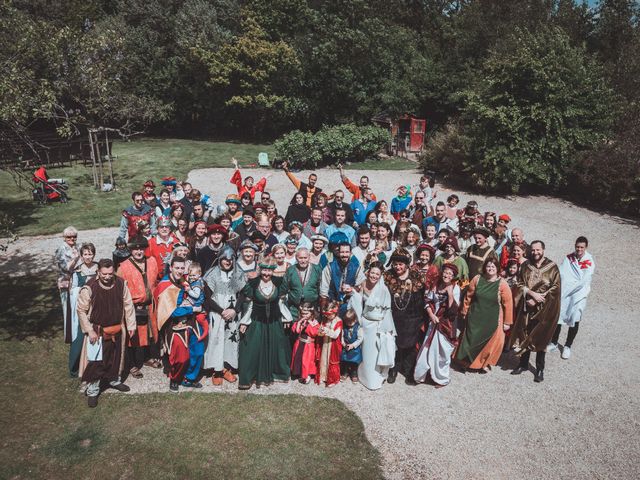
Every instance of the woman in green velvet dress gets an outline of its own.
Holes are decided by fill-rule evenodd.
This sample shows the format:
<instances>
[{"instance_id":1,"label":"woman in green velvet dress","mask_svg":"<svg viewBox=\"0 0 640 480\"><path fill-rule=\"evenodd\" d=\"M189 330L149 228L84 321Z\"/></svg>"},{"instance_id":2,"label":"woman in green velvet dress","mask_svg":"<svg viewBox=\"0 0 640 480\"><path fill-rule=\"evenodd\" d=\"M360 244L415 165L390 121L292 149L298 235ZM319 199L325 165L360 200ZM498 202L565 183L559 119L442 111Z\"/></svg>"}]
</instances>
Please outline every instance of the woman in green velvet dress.
<instances>
[{"instance_id":1,"label":"woman in green velvet dress","mask_svg":"<svg viewBox=\"0 0 640 480\"><path fill-rule=\"evenodd\" d=\"M253 383L258 387L276 382L288 382L290 378L291 346L285 330L291 325L291 316L280 300L286 293L282 278L273 276L273 271L276 267L276 260L272 257L266 257L259 262L260 272L259 277L249 280L244 288L243 292L250 303L245 314L241 320L240 330L241 336L239 348L239 389L244 390L249 389Z\"/></svg>"}]
</instances>

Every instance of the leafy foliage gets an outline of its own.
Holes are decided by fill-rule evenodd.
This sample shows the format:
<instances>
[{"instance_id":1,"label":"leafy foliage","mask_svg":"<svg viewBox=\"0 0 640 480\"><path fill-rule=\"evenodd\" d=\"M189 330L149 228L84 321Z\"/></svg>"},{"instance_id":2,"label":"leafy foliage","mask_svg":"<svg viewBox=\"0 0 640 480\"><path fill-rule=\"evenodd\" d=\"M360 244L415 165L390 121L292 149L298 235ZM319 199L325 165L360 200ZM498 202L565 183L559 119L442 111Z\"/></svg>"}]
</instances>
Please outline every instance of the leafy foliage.
<instances>
[{"instance_id":1,"label":"leafy foliage","mask_svg":"<svg viewBox=\"0 0 640 480\"><path fill-rule=\"evenodd\" d=\"M483 64L479 80L470 88L463 92L464 104L463 111L464 133L470 140L467 160L463 162L461 173L468 174L473 182L485 189L517 192L523 186L549 186L556 190L566 184L567 175L574 163L577 152L593 148L607 138L615 116L615 96L604 80L598 65L587 57L583 48L572 47L566 35L558 27L534 33L518 29L494 50Z\"/></svg>"},{"instance_id":2,"label":"leafy foliage","mask_svg":"<svg viewBox=\"0 0 640 480\"><path fill-rule=\"evenodd\" d=\"M320 165L326 165L349 161L363 161L373 156L383 148L390 140L389 133L384 129L373 126L360 127L353 124L347 124L336 126L325 126L315 134L297 130L285 135L275 142L274 146L278 159L288 161L290 165L296 168L315 168Z\"/></svg>"}]
</instances>

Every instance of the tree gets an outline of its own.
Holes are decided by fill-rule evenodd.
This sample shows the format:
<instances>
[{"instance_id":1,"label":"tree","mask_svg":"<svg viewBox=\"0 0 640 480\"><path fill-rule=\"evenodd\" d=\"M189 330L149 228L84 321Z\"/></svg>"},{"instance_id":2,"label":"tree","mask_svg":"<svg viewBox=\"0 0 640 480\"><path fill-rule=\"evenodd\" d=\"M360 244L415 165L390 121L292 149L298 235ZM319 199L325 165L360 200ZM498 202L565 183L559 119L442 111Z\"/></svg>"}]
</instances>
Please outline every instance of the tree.
<instances>
[{"instance_id":1,"label":"tree","mask_svg":"<svg viewBox=\"0 0 640 480\"><path fill-rule=\"evenodd\" d=\"M575 162L577 152L593 148L608 137L616 114L614 93L605 81L600 67L587 56L583 48L571 46L567 36L560 28L554 27L533 33L519 28L493 51L482 67L480 80L464 93L465 103L463 114L466 134L472 138L471 160L466 170L479 185L491 189L517 191L523 186L549 186L555 190L566 184L566 176Z\"/></svg>"},{"instance_id":2,"label":"tree","mask_svg":"<svg viewBox=\"0 0 640 480\"><path fill-rule=\"evenodd\" d=\"M253 16L247 12L241 23L241 33L231 41L214 50L195 46L192 51L208 69L210 94L221 98L224 103L225 120L237 127L251 127L254 133L269 131L276 132L302 112L305 107L303 101L296 95L300 81L301 64L294 49L282 40L272 41Z\"/></svg>"}]
</instances>

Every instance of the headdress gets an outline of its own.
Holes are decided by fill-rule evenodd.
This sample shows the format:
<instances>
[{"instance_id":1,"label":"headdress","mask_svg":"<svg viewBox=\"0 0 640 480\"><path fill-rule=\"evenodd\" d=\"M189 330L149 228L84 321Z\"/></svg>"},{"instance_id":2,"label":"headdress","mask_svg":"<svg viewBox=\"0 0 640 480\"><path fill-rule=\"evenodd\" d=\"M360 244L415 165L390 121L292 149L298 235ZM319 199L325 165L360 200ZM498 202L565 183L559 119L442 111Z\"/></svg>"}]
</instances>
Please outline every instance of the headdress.
<instances>
[{"instance_id":1,"label":"headdress","mask_svg":"<svg viewBox=\"0 0 640 480\"><path fill-rule=\"evenodd\" d=\"M130 249L134 249L139 248L146 249L148 246L148 241L144 236L140 235L133 236L135 237L130 238L128 244L127 242L127 247Z\"/></svg>"},{"instance_id":2,"label":"headdress","mask_svg":"<svg viewBox=\"0 0 640 480\"><path fill-rule=\"evenodd\" d=\"M171 221L168 217L164 217L164 216L159 218L157 223L157 227L171 227L172 225Z\"/></svg>"},{"instance_id":3,"label":"headdress","mask_svg":"<svg viewBox=\"0 0 640 480\"><path fill-rule=\"evenodd\" d=\"M408 265L411 263L411 255L406 249L402 247L398 247L392 254L390 258L390 263L396 262L400 262L404 263Z\"/></svg>"}]
</instances>

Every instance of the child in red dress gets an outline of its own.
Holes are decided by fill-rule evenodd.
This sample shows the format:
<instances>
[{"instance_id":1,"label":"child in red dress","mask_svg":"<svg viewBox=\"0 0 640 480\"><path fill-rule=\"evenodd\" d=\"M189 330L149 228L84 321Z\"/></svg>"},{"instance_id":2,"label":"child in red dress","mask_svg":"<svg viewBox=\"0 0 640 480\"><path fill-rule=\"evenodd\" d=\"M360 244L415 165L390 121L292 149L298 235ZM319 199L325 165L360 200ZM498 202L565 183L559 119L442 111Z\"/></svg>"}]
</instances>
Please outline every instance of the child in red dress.
<instances>
[{"instance_id":1,"label":"child in red dress","mask_svg":"<svg viewBox=\"0 0 640 480\"><path fill-rule=\"evenodd\" d=\"M315 379L317 384L324 382L328 388L340 383L340 362L342 350L342 343L341 339L342 327L342 321L337 315L339 306L337 302L331 302L322 310L322 322L318 331L318 335L316 339L316 369L317 373Z\"/></svg>"},{"instance_id":2,"label":"child in red dress","mask_svg":"<svg viewBox=\"0 0 640 480\"><path fill-rule=\"evenodd\" d=\"M309 302L303 302L300 306L300 315L298 320L293 324L292 329L298 336L294 344L292 353L291 374L298 377L301 383L308 384L311 380L311 376L316 376L315 342L320 326L317 320L313 305Z\"/></svg>"}]
</instances>

